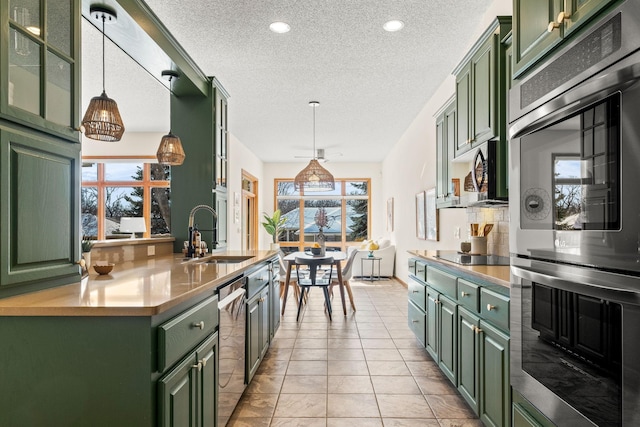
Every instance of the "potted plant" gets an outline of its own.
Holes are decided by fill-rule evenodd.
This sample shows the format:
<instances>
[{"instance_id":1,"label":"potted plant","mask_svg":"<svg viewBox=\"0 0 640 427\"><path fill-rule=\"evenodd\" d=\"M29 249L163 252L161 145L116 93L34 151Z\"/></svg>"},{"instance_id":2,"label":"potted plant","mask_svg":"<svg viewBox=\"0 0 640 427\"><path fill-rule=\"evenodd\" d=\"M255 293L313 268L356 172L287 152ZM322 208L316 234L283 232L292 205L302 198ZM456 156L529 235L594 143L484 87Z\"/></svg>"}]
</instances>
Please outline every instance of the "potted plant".
<instances>
[{"instance_id":1,"label":"potted plant","mask_svg":"<svg viewBox=\"0 0 640 427\"><path fill-rule=\"evenodd\" d=\"M272 237L272 241L271 248L275 249L279 247L277 240L283 229L283 226L286 222L287 218L281 217L281 212L278 208L270 217L267 213L262 213L265 221L261 223L265 229Z\"/></svg>"},{"instance_id":2,"label":"potted plant","mask_svg":"<svg viewBox=\"0 0 640 427\"><path fill-rule=\"evenodd\" d=\"M87 236L83 236L82 239L81 243L82 257L85 263L84 268L88 271L90 266L91 258L91 250L94 244L94 242Z\"/></svg>"}]
</instances>

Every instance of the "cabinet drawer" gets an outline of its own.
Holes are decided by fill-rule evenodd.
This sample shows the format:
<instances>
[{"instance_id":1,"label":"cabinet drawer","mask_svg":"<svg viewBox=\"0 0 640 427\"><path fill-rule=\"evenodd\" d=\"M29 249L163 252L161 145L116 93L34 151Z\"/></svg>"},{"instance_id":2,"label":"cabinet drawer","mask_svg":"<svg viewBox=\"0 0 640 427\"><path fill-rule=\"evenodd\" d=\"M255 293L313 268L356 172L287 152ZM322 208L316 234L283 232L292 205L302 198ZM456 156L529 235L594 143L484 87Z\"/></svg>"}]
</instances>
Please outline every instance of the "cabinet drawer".
<instances>
[{"instance_id":1,"label":"cabinet drawer","mask_svg":"<svg viewBox=\"0 0 640 427\"><path fill-rule=\"evenodd\" d=\"M496 326L505 330L509 330L509 297L507 297L487 289L482 288L480 293L481 317Z\"/></svg>"},{"instance_id":2,"label":"cabinet drawer","mask_svg":"<svg viewBox=\"0 0 640 427\"><path fill-rule=\"evenodd\" d=\"M269 283L269 270L267 264L256 271L250 274L247 278L247 289L248 297L250 298L260 291L261 289Z\"/></svg>"},{"instance_id":3,"label":"cabinet drawer","mask_svg":"<svg viewBox=\"0 0 640 427\"><path fill-rule=\"evenodd\" d=\"M415 276L420 280L424 282L426 282L427 274L427 268L426 264L420 261L416 261L416 268Z\"/></svg>"},{"instance_id":4,"label":"cabinet drawer","mask_svg":"<svg viewBox=\"0 0 640 427\"><path fill-rule=\"evenodd\" d=\"M456 277L438 269L430 266L427 269L428 284L435 289L440 292L452 298L456 299L456 283L457 279Z\"/></svg>"},{"instance_id":5,"label":"cabinet drawer","mask_svg":"<svg viewBox=\"0 0 640 427\"><path fill-rule=\"evenodd\" d=\"M426 312L426 287L425 285L410 277L408 281L408 294L409 300L413 302L416 306Z\"/></svg>"},{"instance_id":6,"label":"cabinet drawer","mask_svg":"<svg viewBox=\"0 0 640 427\"><path fill-rule=\"evenodd\" d=\"M193 307L158 327L158 355L159 371L161 372L172 365L210 334L214 332L218 325L218 296L212 296Z\"/></svg>"},{"instance_id":7,"label":"cabinet drawer","mask_svg":"<svg viewBox=\"0 0 640 427\"><path fill-rule=\"evenodd\" d=\"M414 275L415 275L416 271L416 260L414 259L409 259L408 262L408 266L409 274Z\"/></svg>"},{"instance_id":8,"label":"cabinet drawer","mask_svg":"<svg viewBox=\"0 0 640 427\"><path fill-rule=\"evenodd\" d=\"M426 339L426 316L425 312L409 301L408 304L408 325L409 327L423 346L425 345Z\"/></svg>"},{"instance_id":9,"label":"cabinet drawer","mask_svg":"<svg viewBox=\"0 0 640 427\"><path fill-rule=\"evenodd\" d=\"M475 313L479 313L479 290L480 286L471 282L467 281L463 279L458 279L458 288L457 299L458 303Z\"/></svg>"}]
</instances>

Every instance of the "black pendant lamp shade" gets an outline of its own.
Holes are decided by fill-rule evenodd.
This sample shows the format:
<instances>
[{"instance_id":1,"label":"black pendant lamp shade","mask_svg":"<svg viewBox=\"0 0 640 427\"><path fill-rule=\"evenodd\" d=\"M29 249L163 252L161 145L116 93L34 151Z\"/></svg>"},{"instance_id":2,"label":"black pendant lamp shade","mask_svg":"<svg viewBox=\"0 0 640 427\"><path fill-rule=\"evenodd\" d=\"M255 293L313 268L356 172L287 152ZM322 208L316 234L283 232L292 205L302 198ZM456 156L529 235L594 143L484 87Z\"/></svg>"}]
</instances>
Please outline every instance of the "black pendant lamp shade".
<instances>
[{"instance_id":1,"label":"black pendant lamp shade","mask_svg":"<svg viewBox=\"0 0 640 427\"><path fill-rule=\"evenodd\" d=\"M168 134L162 137L156 156L159 164L174 166L182 165L186 157L180 138L172 133L170 129ZM166 70L162 72L162 76L168 78L170 90L172 89L172 80L178 78L179 76L177 72L170 70Z\"/></svg>"},{"instance_id":2,"label":"black pendant lamp shade","mask_svg":"<svg viewBox=\"0 0 640 427\"><path fill-rule=\"evenodd\" d=\"M102 72L103 90L101 95L92 98L86 111L82 121L85 136L95 140L111 142L120 140L125 130L116 102L106 95L105 86L105 24L108 20L111 24L117 20L115 11L105 6L91 6L90 11L92 17L102 21Z\"/></svg>"},{"instance_id":3,"label":"black pendant lamp shade","mask_svg":"<svg viewBox=\"0 0 640 427\"><path fill-rule=\"evenodd\" d=\"M320 165L316 158L315 137L315 109L320 103L316 101L312 101L308 103L313 109L313 158L303 170L299 172L294 181L294 187L296 191L304 190L305 193L312 192L316 192L331 191L335 189L335 181L333 176L330 172Z\"/></svg>"}]
</instances>

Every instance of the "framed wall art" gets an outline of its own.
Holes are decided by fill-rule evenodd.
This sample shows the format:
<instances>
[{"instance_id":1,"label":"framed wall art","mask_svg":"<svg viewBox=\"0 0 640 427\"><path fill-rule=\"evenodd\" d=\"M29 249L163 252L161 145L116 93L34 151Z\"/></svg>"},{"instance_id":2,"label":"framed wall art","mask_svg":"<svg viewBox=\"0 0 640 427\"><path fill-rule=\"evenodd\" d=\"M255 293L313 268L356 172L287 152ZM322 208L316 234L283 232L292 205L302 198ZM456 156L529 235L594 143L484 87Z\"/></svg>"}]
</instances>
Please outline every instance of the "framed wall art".
<instances>
[{"instance_id":1,"label":"framed wall art","mask_svg":"<svg viewBox=\"0 0 640 427\"><path fill-rule=\"evenodd\" d=\"M387 231L393 231L394 227L394 199L390 197L387 201Z\"/></svg>"},{"instance_id":2,"label":"framed wall art","mask_svg":"<svg viewBox=\"0 0 640 427\"><path fill-rule=\"evenodd\" d=\"M426 191L425 196L426 238L427 240L431 240L438 241L438 211L436 207L436 187Z\"/></svg>"},{"instance_id":3,"label":"framed wall art","mask_svg":"<svg viewBox=\"0 0 640 427\"><path fill-rule=\"evenodd\" d=\"M425 192L423 191L416 194L416 235L418 239L426 240L426 213L425 196Z\"/></svg>"}]
</instances>

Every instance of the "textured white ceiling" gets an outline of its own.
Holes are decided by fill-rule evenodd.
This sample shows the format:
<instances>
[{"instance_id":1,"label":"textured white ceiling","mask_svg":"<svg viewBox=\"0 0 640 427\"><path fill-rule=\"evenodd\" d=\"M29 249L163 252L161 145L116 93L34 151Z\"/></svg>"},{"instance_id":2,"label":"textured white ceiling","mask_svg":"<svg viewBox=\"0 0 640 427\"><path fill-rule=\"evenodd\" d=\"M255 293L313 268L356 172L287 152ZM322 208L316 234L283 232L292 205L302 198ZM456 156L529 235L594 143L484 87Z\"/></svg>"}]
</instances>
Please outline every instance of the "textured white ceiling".
<instances>
[{"instance_id":1,"label":"textured white ceiling","mask_svg":"<svg viewBox=\"0 0 640 427\"><path fill-rule=\"evenodd\" d=\"M316 112L316 148L325 148L327 157L333 161L380 162L417 115L435 90L456 65L481 29L479 24L491 0L235 0L145 0L150 7L205 73L218 78L230 94L229 109L230 131L265 162L293 161L305 162L294 155L312 155L312 109L307 105L311 99L321 102ZM107 94L118 101L127 129L131 131L167 131L169 112L167 91L121 52L111 45L107 50ZM100 92L100 63L86 60L100 51L100 32L83 22L83 96L86 101ZM382 24L390 19L401 19L406 25L402 31L394 33L383 31ZM267 27L273 21L286 21L292 28L287 34L273 34ZM339 152L342 156L331 159L332 155Z\"/></svg>"}]
</instances>

